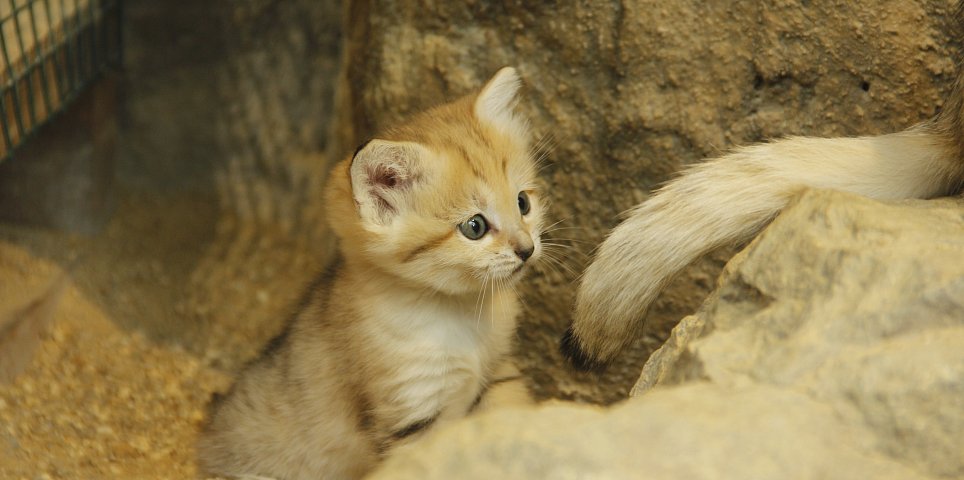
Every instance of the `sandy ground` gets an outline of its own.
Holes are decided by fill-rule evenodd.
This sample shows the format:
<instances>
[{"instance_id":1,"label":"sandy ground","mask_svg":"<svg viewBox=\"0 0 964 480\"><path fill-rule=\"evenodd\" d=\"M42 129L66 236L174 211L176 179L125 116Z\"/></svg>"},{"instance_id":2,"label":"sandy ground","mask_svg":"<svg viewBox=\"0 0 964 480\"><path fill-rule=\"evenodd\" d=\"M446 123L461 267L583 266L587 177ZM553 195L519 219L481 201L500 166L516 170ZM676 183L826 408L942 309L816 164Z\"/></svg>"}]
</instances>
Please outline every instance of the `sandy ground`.
<instances>
[{"instance_id":1,"label":"sandy ground","mask_svg":"<svg viewBox=\"0 0 964 480\"><path fill-rule=\"evenodd\" d=\"M22 305L49 293L51 284L67 271L69 281L60 295L44 300L57 305L25 371L7 385L0 384L0 478L195 478L194 441L211 393L228 388L232 373L280 328L305 283L324 265L328 247L312 244L283 225L259 225L221 217L211 198L184 196L168 198L125 195L107 231L95 237L58 234L41 229L7 226L0 228L0 319L35 314L23 311Z\"/></svg>"},{"instance_id":2,"label":"sandy ground","mask_svg":"<svg viewBox=\"0 0 964 480\"><path fill-rule=\"evenodd\" d=\"M197 429L204 417L204 406L211 392L225 388L229 382L229 377L203 365L197 357L179 348L156 345L140 333L125 332L113 324L103 310L93 304L77 288L68 288L62 299L51 329L45 334L30 366L12 385L0 388L0 477L9 479L80 478L192 478L196 476L192 448Z\"/></svg>"}]
</instances>

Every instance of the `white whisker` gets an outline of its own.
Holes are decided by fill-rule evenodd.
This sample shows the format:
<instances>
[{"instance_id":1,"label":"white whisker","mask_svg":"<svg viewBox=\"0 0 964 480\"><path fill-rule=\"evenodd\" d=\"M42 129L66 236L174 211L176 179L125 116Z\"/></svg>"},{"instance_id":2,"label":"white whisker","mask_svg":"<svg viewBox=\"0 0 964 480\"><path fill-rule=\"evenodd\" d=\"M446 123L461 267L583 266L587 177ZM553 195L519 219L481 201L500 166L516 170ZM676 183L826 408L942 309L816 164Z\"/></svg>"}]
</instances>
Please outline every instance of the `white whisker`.
<instances>
[{"instance_id":1,"label":"white whisker","mask_svg":"<svg viewBox=\"0 0 964 480\"><path fill-rule=\"evenodd\" d=\"M548 271L561 275L565 276L565 272L558 266L558 262L554 258L546 257L546 261L539 264L536 268L539 271L544 273Z\"/></svg>"},{"instance_id":2,"label":"white whisker","mask_svg":"<svg viewBox=\"0 0 964 480\"><path fill-rule=\"evenodd\" d=\"M548 238L545 240L552 241L564 241L587 245L593 243L588 241L577 239L558 237L550 237L552 238Z\"/></svg>"},{"instance_id":3,"label":"white whisker","mask_svg":"<svg viewBox=\"0 0 964 480\"><path fill-rule=\"evenodd\" d=\"M494 323L495 309L490 306L490 328L494 327L495 321ZM495 290L495 282L498 281L498 278L494 277L492 283L491 281L492 295L490 299L490 303L493 300L496 293Z\"/></svg>"},{"instance_id":4,"label":"white whisker","mask_svg":"<svg viewBox=\"0 0 964 480\"><path fill-rule=\"evenodd\" d=\"M555 244L545 243L547 244L543 244L543 251L548 251L551 253L560 253L567 256L574 254L582 259L588 259L589 257L587 254L569 245Z\"/></svg>"},{"instance_id":5,"label":"white whisker","mask_svg":"<svg viewBox=\"0 0 964 480\"><path fill-rule=\"evenodd\" d=\"M489 277L487 272L483 277L482 287L479 293L478 303L477 308L477 330L480 326L481 322L481 318L484 304L485 296L486 284L488 283Z\"/></svg>"},{"instance_id":6,"label":"white whisker","mask_svg":"<svg viewBox=\"0 0 964 480\"><path fill-rule=\"evenodd\" d=\"M545 227L542 231L544 233L551 231L552 228L567 220L569 220L564 218L557 221ZM564 227L558 227L561 228L566 228Z\"/></svg>"},{"instance_id":7,"label":"white whisker","mask_svg":"<svg viewBox=\"0 0 964 480\"><path fill-rule=\"evenodd\" d=\"M559 259L550 254L551 253L544 252L546 259L551 262L567 271L571 276L577 276L577 273L568 265Z\"/></svg>"}]
</instances>

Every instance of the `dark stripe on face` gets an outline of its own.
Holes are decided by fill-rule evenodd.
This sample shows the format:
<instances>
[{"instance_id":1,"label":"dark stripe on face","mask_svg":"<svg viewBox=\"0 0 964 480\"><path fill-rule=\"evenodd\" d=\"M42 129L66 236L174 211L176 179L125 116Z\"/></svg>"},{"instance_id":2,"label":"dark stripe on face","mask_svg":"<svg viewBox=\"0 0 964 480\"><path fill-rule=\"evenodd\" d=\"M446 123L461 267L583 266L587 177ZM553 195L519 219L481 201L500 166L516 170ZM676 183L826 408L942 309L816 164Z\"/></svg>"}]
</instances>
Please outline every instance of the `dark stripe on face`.
<instances>
[{"instance_id":1,"label":"dark stripe on face","mask_svg":"<svg viewBox=\"0 0 964 480\"><path fill-rule=\"evenodd\" d=\"M462 159L470 168L473 174L480 180L484 178L481 171L478 167L472 160L468 152L464 146L456 143L457 150Z\"/></svg>"},{"instance_id":2,"label":"dark stripe on face","mask_svg":"<svg viewBox=\"0 0 964 480\"><path fill-rule=\"evenodd\" d=\"M354 395L354 404L356 408L356 419L359 430L366 433L371 434L375 424L375 420L372 413L373 408L372 404L365 393L359 388L352 388L352 392Z\"/></svg>"},{"instance_id":3,"label":"dark stripe on face","mask_svg":"<svg viewBox=\"0 0 964 480\"><path fill-rule=\"evenodd\" d=\"M474 123L472 130L473 134L481 145L490 149L492 148L491 138L482 130L482 126L478 123Z\"/></svg>"},{"instance_id":4,"label":"dark stripe on face","mask_svg":"<svg viewBox=\"0 0 964 480\"><path fill-rule=\"evenodd\" d=\"M405 427L391 435L391 439L394 441L398 441L422 431L431 426L438 418L439 414L436 414L429 418L417 421L414 423Z\"/></svg>"},{"instance_id":5,"label":"dark stripe on face","mask_svg":"<svg viewBox=\"0 0 964 480\"><path fill-rule=\"evenodd\" d=\"M418 256L430 250L438 247L443 243L451 236L455 233L454 229L441 236L419 246L414 249L405 256L403 263L410 262Z\"/></svg>"}]
</instances>

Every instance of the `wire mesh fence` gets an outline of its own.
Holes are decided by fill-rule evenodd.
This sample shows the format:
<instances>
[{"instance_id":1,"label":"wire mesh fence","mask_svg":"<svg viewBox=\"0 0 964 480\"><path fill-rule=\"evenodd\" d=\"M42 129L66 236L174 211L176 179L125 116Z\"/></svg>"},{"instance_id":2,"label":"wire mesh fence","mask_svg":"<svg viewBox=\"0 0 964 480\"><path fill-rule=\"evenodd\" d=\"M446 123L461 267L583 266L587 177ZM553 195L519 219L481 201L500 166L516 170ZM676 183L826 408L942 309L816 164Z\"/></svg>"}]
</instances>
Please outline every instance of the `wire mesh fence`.
<instances>
[{"instance_id":1,"label":"wire mesh fence","mask_svg":"<svg viewBox=\"0 0 964 480\"><path fill-rule=\"evenodd\" d=\"M121 0L0 0L0 114L0 162L11 157L17 148L41 126L67 107L88 85L106 71L119 65L121 60Z\"/></svg>"}]
</instances>

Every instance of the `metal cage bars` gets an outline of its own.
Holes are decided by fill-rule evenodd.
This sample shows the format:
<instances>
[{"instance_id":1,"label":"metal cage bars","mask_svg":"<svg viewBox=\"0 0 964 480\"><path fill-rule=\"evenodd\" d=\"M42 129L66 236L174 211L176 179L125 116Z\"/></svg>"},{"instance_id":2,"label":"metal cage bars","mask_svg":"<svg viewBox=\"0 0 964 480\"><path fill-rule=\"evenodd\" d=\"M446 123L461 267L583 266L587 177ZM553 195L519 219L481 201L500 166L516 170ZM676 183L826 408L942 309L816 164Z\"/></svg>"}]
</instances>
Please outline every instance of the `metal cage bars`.
<instances>
[{"instance_id":1,"label":"metal cage bars","mask_svg":"<svg viewBox=\"0 0 964 480\"><path fill-rule=\"evenodd\" d=\"M0 161L10 158L15 150L40 127L61 112L93 81L110 68L120 65L122 56L121 27L121 0L0 0L0 109Z\"/></svg>"}]
</instances>

